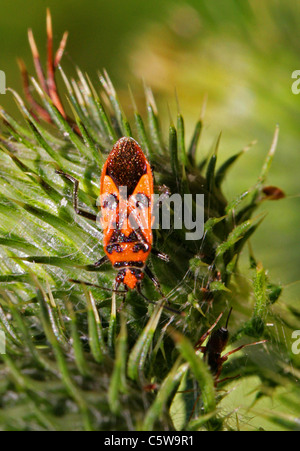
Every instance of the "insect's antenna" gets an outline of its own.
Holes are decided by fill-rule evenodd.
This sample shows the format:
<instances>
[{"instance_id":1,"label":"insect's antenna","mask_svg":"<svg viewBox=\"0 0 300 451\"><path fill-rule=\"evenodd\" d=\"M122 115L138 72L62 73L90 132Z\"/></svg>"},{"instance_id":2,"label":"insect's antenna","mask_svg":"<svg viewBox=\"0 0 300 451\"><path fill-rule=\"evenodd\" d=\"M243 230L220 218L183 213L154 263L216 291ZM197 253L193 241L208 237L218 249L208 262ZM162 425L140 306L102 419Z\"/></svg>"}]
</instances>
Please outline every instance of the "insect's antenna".
<instances>
[{"instance_id":1,"label":"insect's antenna","mask_svg":"<svg viewBox=\"0 0 300 451\"><path fill-rule=\"evenodd\" d=\"M228 329L228 325L229 321L233 308L231 307L229 312L228 315L226 322L225 329Z\"/></svg>"},{"instance_id":2,"label":"insect's antenna","mask_svg":"<svg viewBox=\"0 0 300 451\"><path fill-rule=\"evenodd\" d=\"M163 308L166 310L170 311L170 312L181 316L185 316L183 312L180 312L177 310L165 305L163 305ZM151 300L147 298L141 290L140 286L137 286L137 290L140 295L148 302L152 304L157 305L157 302ZM162 295L162 296L165 301L165 298L163 294Z\"/></svg>"},{"instance_id":3,"label":"insect's antenna","mask_svg":"<svg viewBox=\"0 0 300 451\"><path fill-rule=\"evenodd\" d=\"M73 279L69 279L69 282L77 284L84 284L84 285L92 287L101 289L107 291L119 294L125 294L128 292L125 290L121 290L111 289L106 287L91 283L79 280Z\"/></svg>"}]
</instances>

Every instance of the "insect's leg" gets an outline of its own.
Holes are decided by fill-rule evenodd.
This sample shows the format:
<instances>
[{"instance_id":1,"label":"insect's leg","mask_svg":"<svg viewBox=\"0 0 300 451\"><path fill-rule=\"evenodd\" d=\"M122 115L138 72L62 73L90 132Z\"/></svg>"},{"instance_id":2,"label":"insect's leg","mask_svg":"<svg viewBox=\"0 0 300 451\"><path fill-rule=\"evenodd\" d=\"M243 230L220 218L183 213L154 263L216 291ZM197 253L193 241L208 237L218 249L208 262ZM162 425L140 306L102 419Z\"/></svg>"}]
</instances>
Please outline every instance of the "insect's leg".
<instances>
[{"instance_id":1,"label":"insect's leg","mask_svg":"<svg viewBox=\"0 0 300 451\"><path fill-rule=\"evenodd\" d=\"M165 185L154 185L154 189L156 192L157 190L160 195L161 196L166 197L170 196L171 193L170 188Z\"/></svg>"},{"instance_id":2,"label":"insect's leg","mask_svg":"<svg viewBox=\"0 0 300 451\"><path fill-rule=\"evenodd\" d=\"M157 304L153 301L148 299L141 290L141 285L139 284L137 284L136 289L139 294L148 302L153 304Z\"/></svg>"},{"instance_id":3,"label":"insect's leg","mask_svg":"<svg viewBox=\"0 0 300 451\"><path fill-rule=\"evenodd\" d=\"M224 379L220 381L219 378L220 375L222 371L223 364L228 360L229 356L237 352L246 347L264 343L268 340L263 340L261 341L242 345L238 347L218 358L218 360L217 364L218 370L216 374L215 375L215 386L222 381L222 382L227 379Z\"/></svg>"},{"instance_id":4,"label":"insect's leg","mask_svg":"<svg viewBox=\"0 0 300 451\"><path fill-rule=\"evenodd\" d=\"M69 279L69 282L73 283L78 284L84 285L89 287L98 288L105 291L114 292L114 293L121 294L125 296L127 292L126 290L119 290L117 286L116 288L116 285L114 289L108 288L95 284L80 280L74 279Z\"/></svg>"},{"instance_id":5,"label":"insect's leg","mask_svg":"<svg viewBox=\"0 0 300 451\"><path fill-rule=\"evenodd\" d=\"M207 330L207 332L202 335L202 336L198 341L194 347L195 347L195 350L200 350L203 352L201 348L202 348L202 345L206 338L210 335L212 331L216 326L220 320L223 315L223 311L218 317L214 324Z\"/></svg>"},{"instance_id":6,"label":"insect's leg","mask_svg":"<svg viewBox=\"0 0 300 451\"><path fill-rule=\"evenodd\" d=\"M162 260L166 262L169 262L170 260L168 255L157 250L158 249L152 248L151 247L151 252L156 256ZM143 230L138 229L136 230L135 231L136 235L141 242L149 248L149 244L147 240L142 231Z\"/></svg>"},{"instance_id":7,"label":"insect's leg","mask_svg":"<svg viewBox=\"0 0 300 451\"><path fill-rule=\"evenodd\" d=\"M165 297L165 296L162 291L160 285L159 281L157 279L152 272L148 266L145 266L145 267L144 271L146 275L150 278L154 285L156 289L160 294L164 299Z\"/></svg>"},{"instance_id":8,"label":"insect's leg","mask_svg":"<svg viewBox=\"0 0 300 451\"><path fill-rule=\"evenodd\" d=\"M120 313L124 306L125 305L126 297L127 290L125 290L124 292L123 290L122 297L122 301L119 308L118 308L117 312ZM121 293L122 292L118 290L118 289L120 285L120 283L115 282L115 289L114 287L115 292L119 292L118 291Z\"/></svg>"},{"instance_id":9,"label":"insect's leg","mask_svg":"<svg viewBox=\"0 0 300 451\"><path fill-rule=\"evenodd\" d=\"M223 357L219 357L217 360L217 370L215 374L214 375L214 386L216 387L218 383L219 379L221 373L223 368L223 363L227 360L227 356L224 360Z\"/></svg>"},{"instance_id":10,"label":"insect's leg","mask_svg":"<svg viewBox=\"0 0 300 451\"><path fill-rule=\"evenodd\" d=\"M169 256L166 254L161 252L154 248L152 248L151 251L153 254L154 255L162 260L166 262L169 262L170 260Z\"/></svg>"},{"instance_id":11,"label":"insect's leg","mask_svg":"<svg viewBox=\"0 0 300 451\"><path fill-rule=\"evenodd\" d=\"M169 304L170 304L170 302L166 297L162 291L159 282L152 272L148 266L145 266L144 273L150 278L154 285L156 289L164 300ZM169 307L163 307L173 312L178 314L178 311L175 310Z\"/></svg>"},{"instance_id":12,"label":"insect's leg","mask_svg":"<svg viewBox=\"0 0 300 451\"><path fill-rule=\"evenodd\" d=\"M222 370L222 365L228 360L229 356L237 352L246 347L265 343L268 340L262 340L262 341L246 344L240 346L227 353L219 358L219 366L218 364L219 370L215 377L215 384L219 383L220 381L218 380Z\"/></svg>"},{"instance_id":13,"label":"insect's leg","mask_svg":"<svg viewBox=\"0 0 300 451\"><path fill-rule=\"evenodd\" d=\"M189 420L190 422L195 412L197 404L198 404L201 394L200 393L197 397L195 402L194 403L191 413L189 417Z\"/></svg>"},{"instance_id":14,"label":"insect's leg","mask_svg":"<svg viewBox=\"0 0 300 451\"><path fill-rule=\"evenodd\" d=\"M81 266L82 269L89 271L95 271L104 264L108 262L109 262L109 260L107 256L105 255L99 260L93 264L92 264Z\"/></svg>"},{"instance_id":15,"label":"insect's leg","mask_svg":"<svg viewBox=\"0 0 300 451\"><path fill-rule=\"evenodd\" d=\"M78 208L78 197L79 183L77 179L76 179L72 176L68 174L67 174L60 170L56 170L55 172L60 175L61 175L71 182L72 182L74 186L73 193L73 206L76 213L77 214L88 219L96 222L98 216Z\"/></svg>"},{"instance_id":16,"label":"insect's leg","mask_svg":"<svg viewBox=\"0 0 300 451\"><path fill-rule=\"evenodd\" d=\"M227 360L229 356L237 352L246 347L247 347L251 346L265 343L268 340L263 340L261 341L260 341L252 343L242 345L236 348L231 351L230 351L223 356L222 355L221 359L223 363Z\"/></svg>"},{"instance_id":17,"label":"insect's leg","mask_svg":"<svg viewBox=\"0 0 300 451\"><path fill-rule=\"evenodd\" d=\"M229 380L232 380L240 377L240 374L237 374L239 375L223 378L224 379L219 379L217 378L214 383L215 387L219 384Z\"/></svg>"},{"instance_id":18,"label":"insect's leg","mask_svg":"<svg viewBox=\"0 0 300 451\"><path fill-rule=\"evenodd\" d=\"M141 286L139 285L137 285L136 288L137 292L148 302L152 304L156 305L156 302L149 299L145 296L141 290ZM172 313L179 315L184 316L183 313L180 312L168 306L163 305L165 306L162 307L166 310L170 311ZM161 291L161 294L164 299L165 297Z\"/></svg>"},{"instance_id":19,"label":"insect's leg","mask_svg":"<svg viewBox=\"0 0 300 451\"><path fill-rule=\"evenodd\" d=\"M104 255L101 259L94 263L93 266L97 268L103 265L103 264L108 262L109 260L107 256L108 255Z\"/></svg>"},{"instance_id":20,"label":"insect's leg","mask_svg":"<svg viewBox=\"0 0 300 451\"><path fill-rule=\"evenodd\" d=\"M168 255L157 250L158 249L152 248L151 247L151 252L156 256L162 260L166 262L169 262L170 260ZM141 243L143 243L148 249L149 247L149 243L143 233L142 230L138 229L136 230L135 231L136 235Z\"/></svg>"}]
</instances>

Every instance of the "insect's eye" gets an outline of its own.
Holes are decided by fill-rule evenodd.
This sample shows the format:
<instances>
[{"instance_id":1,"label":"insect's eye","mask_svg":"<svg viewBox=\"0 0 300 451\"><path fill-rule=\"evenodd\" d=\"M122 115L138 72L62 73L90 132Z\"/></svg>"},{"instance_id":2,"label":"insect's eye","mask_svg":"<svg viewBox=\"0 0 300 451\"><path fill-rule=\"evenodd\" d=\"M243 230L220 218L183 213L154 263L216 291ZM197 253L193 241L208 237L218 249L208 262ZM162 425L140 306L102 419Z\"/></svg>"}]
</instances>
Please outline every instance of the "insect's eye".
<instances>
[{"instance_id":1,"label":"insect's eye","mask_svg":"<svg viewBox=\"0 0 300 451\"><path fill-rule=\"evenodd\" d=\"M143 209L148 208L150 203L148 196L142 193L137 193L134 197L134 201L136 208Z\"/></svg>"},{"instance_id":2,"label":"insect's eye","mask_svg":"<svg viewBox=\"0 0 300 451\"><path fill-rule=\"evenodd\" d=\"M107 194L103 197L102 202L102 208L106 208L110 210L114 210L117 208L118 202L116 195L112 194Z\"/></svg>"}]
</instances>

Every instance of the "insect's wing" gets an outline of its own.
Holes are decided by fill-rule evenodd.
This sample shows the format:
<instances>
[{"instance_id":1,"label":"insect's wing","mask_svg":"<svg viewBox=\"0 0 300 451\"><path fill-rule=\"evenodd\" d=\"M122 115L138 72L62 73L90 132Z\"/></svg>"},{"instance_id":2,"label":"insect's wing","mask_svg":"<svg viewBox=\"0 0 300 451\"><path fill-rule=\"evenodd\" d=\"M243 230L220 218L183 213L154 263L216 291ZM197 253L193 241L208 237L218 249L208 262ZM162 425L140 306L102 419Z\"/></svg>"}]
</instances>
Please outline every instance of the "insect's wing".
<instances>
[{"instance_id":1,"label":"insect's wing","mask_svg":"<svg viewBox=\"0 0 300 451\"><path fill-rule=\"evenodd\" d=\"M113 230L117 228L118 221L119 199L119 191L112 178L108 176L104 176L101 185L100 203L101 207L101 217L100 221L103 229L104 237L110 236Z\"/></svg>"},{"instance_id":2,"label":"insect's wing","mask_svg":"<svg viewBox=\"0 0 300 451\"><path fill-rule=\"evenodd\" d=\"M130 197L128 202L128 206L129 222L133 228L139 228L143 233L143 234L150 245L152 242L152 233L151 229L152 221L152 207L153 183L152 174L147 173L142 176L133 193Z\"/></svg>"}]
</instances>

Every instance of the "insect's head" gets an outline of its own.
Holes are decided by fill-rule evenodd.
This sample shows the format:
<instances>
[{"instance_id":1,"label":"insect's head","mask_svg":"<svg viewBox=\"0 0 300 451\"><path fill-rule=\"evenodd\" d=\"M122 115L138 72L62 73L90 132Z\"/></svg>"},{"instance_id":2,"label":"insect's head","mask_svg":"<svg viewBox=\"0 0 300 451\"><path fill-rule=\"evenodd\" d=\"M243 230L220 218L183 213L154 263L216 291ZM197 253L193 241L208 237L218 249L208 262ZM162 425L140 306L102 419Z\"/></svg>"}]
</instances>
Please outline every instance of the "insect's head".
<instances>
[{"instance_id":1,"label":"insect's head","mask_svg":"<svg viewBox=\"0 0 300 451\"><path fill-rule=\"evenodd\" d=\"M229 338L228 324L232 310L232 308L231 308L228 315L225 326L223 326L218 329L213 331L210 337L208 344L209 349L214 352L217 353L221 353L226 346Z\"/></svg>"}]
</instances>

